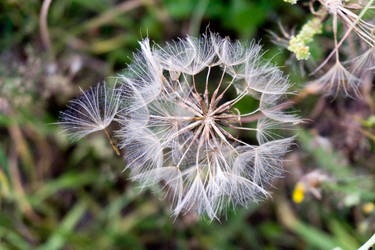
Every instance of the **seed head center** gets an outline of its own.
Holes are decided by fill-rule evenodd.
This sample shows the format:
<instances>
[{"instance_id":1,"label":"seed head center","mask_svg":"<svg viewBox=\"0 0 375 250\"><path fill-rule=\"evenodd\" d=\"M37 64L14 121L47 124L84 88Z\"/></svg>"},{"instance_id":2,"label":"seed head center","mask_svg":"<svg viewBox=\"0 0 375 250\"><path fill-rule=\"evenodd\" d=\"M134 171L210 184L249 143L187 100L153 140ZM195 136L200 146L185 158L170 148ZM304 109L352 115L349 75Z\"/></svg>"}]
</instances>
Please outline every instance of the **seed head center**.
<instances>
[{"instance_id":1,"label":"seed head center","mask_svg":"<svg viewBox=\"0 0 375 250\"><path fill-rule=\"evenodd\" d=\"M209 114L205 116L204 119L204 123L207 125L209 125L213 123L214 122L214 118Z\"/></svg>"}]
</instances>

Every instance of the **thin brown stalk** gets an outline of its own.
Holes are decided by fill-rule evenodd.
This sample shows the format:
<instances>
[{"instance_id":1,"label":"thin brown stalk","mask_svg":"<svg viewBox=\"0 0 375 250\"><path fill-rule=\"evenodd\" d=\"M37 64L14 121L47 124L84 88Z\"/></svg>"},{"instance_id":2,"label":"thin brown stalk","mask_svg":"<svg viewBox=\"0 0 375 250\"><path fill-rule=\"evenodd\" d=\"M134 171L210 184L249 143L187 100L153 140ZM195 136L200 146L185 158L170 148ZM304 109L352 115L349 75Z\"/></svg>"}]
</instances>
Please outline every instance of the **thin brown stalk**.
<instances>
[{"instance_id":1,"label":"thin brown stalk","mask_svg":"<svg viewBox=\"0 0 375 250\"><path fill-rule=\"evenodd\" d=\"M109 133L107 129L104 129L104 131L113 149L118 156L122 155L121 154L120 151L117 146L116 146Z\"/></svg>"},{"instance_id":2,"label":"thin brown stalk","mask_svg":"<svg viewBox=\"0 0 375 250\"><path fill-rule=\"evenodd\" d=\"M40 15L39 21L40 25L41 39L44 47L46 48L44 49L50 50L51 46L50 35L49 35L47 19L48 15L49 8L52 1L53 0L44 0L42 6L41 10Z\"/></svg>"},{"instance_id":3,"label":"thin brown stalk","mask_svg":"<svg viewBox=\"0 0 375 250\"><path fill-rule=\"evenodd\" d=\"M11 138L15 145L16 151L28 173L31 177L33 183L35 183L36 178L34 170L35 165L34 164L34 160L26 140L20 128L17 123L14 120L13 122L8 128L9 133Z\"/></svg>"},{"instance_id":4,"label":"thin brown stalk","mask_svg":"<svg viewBox=\"0 0 375 250\"><path fill-rule=\"evenodd\" d=\"M358 128L359 132L361 133L372 140L375 141L375 135L366 130L362 129L363 128Z\"/></svg>"},{"instance_id":5,"label":"thin brown stalk","mask_svg":"<svg viewBox=\"0 0 375 250\"><path fill-rule=\"evenodd\" d=\"M142 5L142 1L138 0L132 0L128 1L125 1L110 9L106 11L98 17L94 18L85 24L84 27L87 29L94 29L108 23L115 18L120 15L131 10L141 6Z\"/></svg>"},{"instance_id":6,"label":"thin brown stalk","mask_svg":"<svg viewBox=\"0 0 375 250\"><path fill-rule=\"evenodd\" d=\"M26 197L26 193L22 184L21 175L19 171L18 162L18 155L19 153L17 149L17 143L14 143L10 156L9 164L10 170L10 174L13 186L13 190L15 193L15 198L22 212L24 213L30 218L36 221L39 221L39 217L34 211L27 199Z\"/></svg>"}]
</instances>

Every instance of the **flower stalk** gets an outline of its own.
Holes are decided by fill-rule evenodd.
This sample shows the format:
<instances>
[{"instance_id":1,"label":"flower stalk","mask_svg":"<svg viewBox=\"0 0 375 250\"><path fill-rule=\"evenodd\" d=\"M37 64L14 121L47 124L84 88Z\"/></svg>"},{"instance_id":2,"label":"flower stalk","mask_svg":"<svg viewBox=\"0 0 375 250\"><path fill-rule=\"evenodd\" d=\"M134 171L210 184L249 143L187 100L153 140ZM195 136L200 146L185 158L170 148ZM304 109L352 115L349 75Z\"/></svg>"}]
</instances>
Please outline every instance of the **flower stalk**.
<instances>
[{"instance_id":1,"label":"flower stalk","mask_svg":"<svg viewBox=\"0 0 375 250\"><path fill-rule=\"evenodd\" d=\"M117 156L120 156L121 155L120 151L116 145L111 137L111 136L107 129L105 127L104 132L110 143Z\"/></svg>"}]
</instances>

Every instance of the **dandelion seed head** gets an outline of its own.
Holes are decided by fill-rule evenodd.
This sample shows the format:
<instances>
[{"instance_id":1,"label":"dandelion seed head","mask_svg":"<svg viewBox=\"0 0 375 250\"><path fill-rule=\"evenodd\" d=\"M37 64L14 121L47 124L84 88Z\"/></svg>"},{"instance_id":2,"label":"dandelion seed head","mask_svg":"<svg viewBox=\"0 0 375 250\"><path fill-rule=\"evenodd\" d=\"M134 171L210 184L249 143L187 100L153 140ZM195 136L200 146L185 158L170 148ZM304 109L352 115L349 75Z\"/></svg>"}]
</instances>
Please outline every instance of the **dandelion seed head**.
<instances>
[{"instance_id":1,"label":"dandelion seed head","mask_svg":"<svg viewBox=\"0 0 375 250\"><path fill-rule=\"evenodd\" d=\"M78 98L71 100L66 110L60 113L60 119L59 123L72 139L79 139L91 133L102 130L108 127L113 120L118 111L120 104L120 92L115 89L108 88L105 83L101 83L85 91L81 90L81 94Z\"/></svg>"},{"instance_id":2,"label":"dandelion seed head","mask_svg":"<svg viewBox=\"0 0 375 250\"><path fill-rule=\"evenodd\" d=\"M351 71L352 71L354 75L360 76L362 74L375 69L375 47L372 47L357 57L350 61L350 62L352 65Z\"/></svg>"},{"instance_id":3,"label":"dandelion seed head","mask_svg":"<svg viewBox=\"0 0 375 250\"><path fill-rule=\"evenodd\" d=\"M291 124L300 120L293 114L284 112L278 108L280 101L287 93L290 83L280 70L264 59L260 45L253 42L247 45L221 37L216 34L210 34L196 38L188 36L169 43L164 46L150 46L148 39L141 42L141 50L135 56L135 60L118 78L123 86L122 95L127 97L128 106L119 114L118 121L123 125L117 133L125 152L125 158L133 179L139 181L143 187L159 184L172 196L174 214L193 212L208 215L212 220L231 205L245 205L249 202L259 201L269 196L267 188L275 177L280 176L282 172L282 157L287 151L293 139L279 139L274 129L286 124ZM249 96L256 99L259 105L250 112L240 113L235 107L240 101ZM259 141L253 146L236 135L244 133L252 133ZM259 121L256 127L252 127L250 118L255 115L260 115L264 119Z\"/></svg>"},{"instance_id":4,"label":"dandelion seed head","mask_svg":"<svg viewBox=\"0 0 375 250\"><path fill-rule=\"evenodd\" d=\"M322 87L325 91L327 95L332 95L336 96L339 94L343 94L347 96L359 96L359 91L358 87L360 83L360 79L355 76L346 69L341 63L342 62L337 61L323 76L316 80Z\"/></svg>"}]
</instances>

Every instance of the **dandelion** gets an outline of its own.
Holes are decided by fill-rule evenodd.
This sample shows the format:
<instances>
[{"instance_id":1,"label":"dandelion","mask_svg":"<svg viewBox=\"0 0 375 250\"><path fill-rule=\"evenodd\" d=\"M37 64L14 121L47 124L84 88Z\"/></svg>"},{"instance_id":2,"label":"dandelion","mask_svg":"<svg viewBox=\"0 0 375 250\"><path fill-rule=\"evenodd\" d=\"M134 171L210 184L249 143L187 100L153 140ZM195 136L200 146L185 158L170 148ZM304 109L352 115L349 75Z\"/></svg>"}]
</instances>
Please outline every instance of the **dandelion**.
<instances>
[{"instance_id":1,"label":"dandelion","mask_svg":"<svg viewBox=\"0 0 375 250\"><path fill-rule=\"evenodd\" d=\"M283 112L278 106L288 92L289 81L278 68L262 58L263 54L260 45L253 42L246 45L223 38L215 34L211 34L196 38L190 36L167 44L163 47L158 45L151 47L148 38L141 42L141 50L135 57L135 61L117 78L121 82L122 98L126 98L127 107L123 109L116 119L121 128L117 133L127 166L131 173L132 179L138 181L144 187L161 184L172 199L173 211L175 215L191 212L208 215L210 219L218 218L219 214L231 205L240 205L245 206L251 201L258 202L271 194L266 190L274 178L282 175L283 156L289 149L294 137L281 139L275 129L282 128L286 124L294 124L300 121L294 114ZM259 106L248 112L241 113L235 106L245 98L254 98ZM251 144L238 136L245 133L253 133L258 140L257 144ZM253 125L256 116L260 118L255 127Z\"/></svg>"},{"instance_id":2,"label":"dandelion","mask_svg":"<svg viewBox=\"0 0 375 250\"><path fill-rule=\"evenodd\" d=\"M335 65L327 72L317 80L321 84L322 88L326 90L326 94L337 96L340 92L347 96L353 96L351 95L359 96L359 91L358 87L360 83L360 80L346 69L343 66L340 61L336 61Z\"/></svg>"},{"instance_id":3,"label":"dandelion","mask_svg":"<svg viewBox=\"0 0 375 250\"><path fill-rule=\"evenodd\" d=\"M352 66L352 70L353 74L360 76L361 74L366 73L370 71L375 69L375 47L371 47L365 52L358 56L352 60L351 59Z\"/></svg>"},{"instance_id":4,"label":"dandelion","mask_svg":"<svg viewBox=\"0 0 375 250\"><path fill-rule=\"evenodd\" d=\"M120 92L113 88L114 89L107 88L104 82L93 87L86 91L81 90L81 96L71 101L66 110L60 113L60 121L59 123L72 139L80 139L89 134L102 130L105 132L113 147L114 146L113 142L110 138L109 134L106 128L110 125L118 111L120 103ZM119 154L118 149L115 153Z\"/></svg>"}]
</instances>

